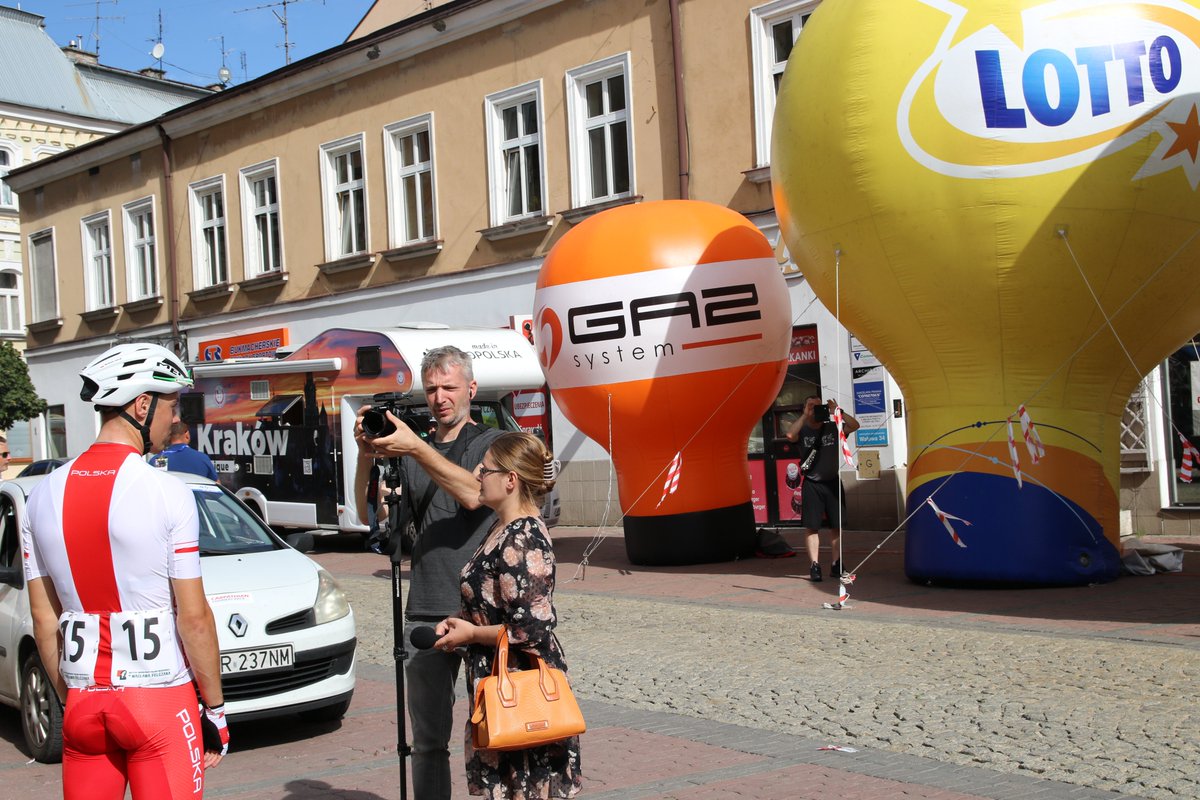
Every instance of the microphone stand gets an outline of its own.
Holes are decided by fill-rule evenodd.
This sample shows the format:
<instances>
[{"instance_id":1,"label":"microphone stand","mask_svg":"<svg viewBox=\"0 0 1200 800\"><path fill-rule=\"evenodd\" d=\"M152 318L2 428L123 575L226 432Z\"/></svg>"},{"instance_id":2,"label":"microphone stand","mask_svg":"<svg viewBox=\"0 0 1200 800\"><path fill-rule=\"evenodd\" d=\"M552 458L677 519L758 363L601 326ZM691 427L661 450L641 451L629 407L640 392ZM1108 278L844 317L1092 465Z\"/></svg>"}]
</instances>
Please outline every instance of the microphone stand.
<instances>
[{"instance_id":1,"label":"microphone stand","mask_svg":"<svg viewBox=\"0 0 1200 800\"><path fill-rule=\"evenodd\" d=\"M405 664L407 656L404 640L404 609L401 576L402 549L400 535L406 521L401 519L399 505L404 494L397 494L396 487L407 493L407 487L401 487L401 473L399 467L399 458L390 458L384 479L393 490L384 498L389 510L388 523L393 532L391 539L394 546L392 565L392 602L396 696L400 800L407 800L407 760L412 751L407 739L405 676Z\"/></svg>"}]
</instances>

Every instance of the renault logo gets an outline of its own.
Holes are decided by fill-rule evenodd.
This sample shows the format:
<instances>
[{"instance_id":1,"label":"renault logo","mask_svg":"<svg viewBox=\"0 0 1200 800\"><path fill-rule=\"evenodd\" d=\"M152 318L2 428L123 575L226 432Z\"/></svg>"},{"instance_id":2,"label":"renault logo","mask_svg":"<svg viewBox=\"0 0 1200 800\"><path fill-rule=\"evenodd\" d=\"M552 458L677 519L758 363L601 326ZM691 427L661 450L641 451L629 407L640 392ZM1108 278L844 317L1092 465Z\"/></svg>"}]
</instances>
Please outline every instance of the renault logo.
<instances>
[{"instance_id":1,"label":"renault logo","mask_svg":"<svg viewBox=\"0 0 1200 800\"><path fill-rule=\"evenodd\" d=\"M245 636L249 626L247 622L239 613L235 613L230 616L228 623L228 627L235 636L240 638Z\"/></svg>"}]
</instances>

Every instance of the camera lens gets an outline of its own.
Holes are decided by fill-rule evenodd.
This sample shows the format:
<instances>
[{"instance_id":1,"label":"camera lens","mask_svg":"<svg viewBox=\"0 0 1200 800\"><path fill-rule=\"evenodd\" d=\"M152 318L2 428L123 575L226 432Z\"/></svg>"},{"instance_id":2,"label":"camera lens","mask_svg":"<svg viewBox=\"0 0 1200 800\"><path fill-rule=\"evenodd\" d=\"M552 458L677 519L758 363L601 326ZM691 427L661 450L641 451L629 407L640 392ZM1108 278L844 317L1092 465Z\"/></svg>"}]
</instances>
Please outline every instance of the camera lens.
<instances>
[{"instance_id":1,"label":"camera lens","mask_svg":"<svg viewBox=\"0 0 1200 800\"><path fill-rule=\"evenodd\" d=\"M364 413L361 424L363 433L370 438L376 438L389 435L396 430L394 424L390 421L382 410L370 409Z\"/></svg>"}]
</instances>

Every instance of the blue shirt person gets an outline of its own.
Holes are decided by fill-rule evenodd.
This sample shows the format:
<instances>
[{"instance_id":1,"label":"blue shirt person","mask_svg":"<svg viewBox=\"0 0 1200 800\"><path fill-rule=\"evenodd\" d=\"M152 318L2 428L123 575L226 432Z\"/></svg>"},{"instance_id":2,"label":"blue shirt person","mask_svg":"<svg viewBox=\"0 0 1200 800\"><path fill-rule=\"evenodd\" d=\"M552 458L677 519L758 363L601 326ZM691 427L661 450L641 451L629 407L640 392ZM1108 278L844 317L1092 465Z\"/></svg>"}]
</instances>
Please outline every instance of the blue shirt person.
<instances>
[{"instance_id":1,"label":"blue shirt person","mask_svg":"<svg viewBox=\"0 0 1200 800\"><path fill-rule=\"evenodd\" d=\"M215 481L218 476L212 461L209 456L190 447L191 436L189 426L181 421L172 424L170 444L160 452L148 457L149 463L157 468L177 472L187 472L207 477Z\"/></svg>"}]
</instances>

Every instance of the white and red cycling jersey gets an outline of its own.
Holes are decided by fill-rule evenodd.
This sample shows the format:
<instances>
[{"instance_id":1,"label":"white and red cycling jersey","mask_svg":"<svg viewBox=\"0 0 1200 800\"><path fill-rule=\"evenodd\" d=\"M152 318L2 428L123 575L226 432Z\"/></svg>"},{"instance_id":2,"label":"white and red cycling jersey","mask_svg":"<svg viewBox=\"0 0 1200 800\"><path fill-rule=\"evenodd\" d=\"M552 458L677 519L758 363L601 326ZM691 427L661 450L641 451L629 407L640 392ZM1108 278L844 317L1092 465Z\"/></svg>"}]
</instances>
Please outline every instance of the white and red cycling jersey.
<instances>
[{"instance_id":1,"label":"white and red cycling jersey","mask_svg":"<svg viewBox=\"0 0 1200 800\"><path fill-rule=\"evenodd\" d=\"M61 603L60 630L63 636L61 671L69 687L167 687L189 683L192 679L176 630L170 580L201 577L196 504L190 489L179 478L149 466L132 446L99 442L72 461L51 473L31 492L22 529L26 579L49 576Z\"/></svg>"}]
</instances>

